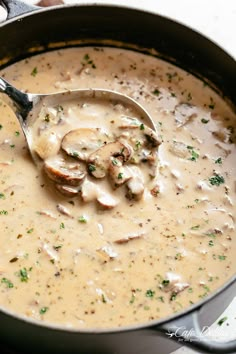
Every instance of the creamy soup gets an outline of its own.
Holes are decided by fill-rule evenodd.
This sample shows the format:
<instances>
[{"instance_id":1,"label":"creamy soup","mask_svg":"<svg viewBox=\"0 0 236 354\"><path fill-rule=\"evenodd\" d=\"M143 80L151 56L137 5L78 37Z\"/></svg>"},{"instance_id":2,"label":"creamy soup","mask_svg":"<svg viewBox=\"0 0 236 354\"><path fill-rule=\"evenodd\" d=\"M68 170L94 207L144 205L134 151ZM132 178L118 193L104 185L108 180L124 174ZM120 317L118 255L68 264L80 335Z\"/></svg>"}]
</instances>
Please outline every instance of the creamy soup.
<instances>
[{"instance_id":1,"label":"creamy soup","mask_svg":"<svg viewBox=\"0 0 236 354\"><path fill-rule=\"evenodd\" d=\"M122 49L82 47L60 50L39 55L17 63L3 70L0 74L21 90L38 93L45 93L78 88L109 88L128 95L138 101L151 115L156 125L156 132L151 131L138 115L128 107L116 102L83 98L43 107L37 120L32 125L33 147L41 163L36 166L30 155L20 126L4 95L0 102L0 305L26 317L76 328L109 328L150 321L175 313L206 297L234 274L236 261L235 221L236 179L235 116L230 107L205 84L184 71L154 57Z\"/></svg>"}]
</instances>

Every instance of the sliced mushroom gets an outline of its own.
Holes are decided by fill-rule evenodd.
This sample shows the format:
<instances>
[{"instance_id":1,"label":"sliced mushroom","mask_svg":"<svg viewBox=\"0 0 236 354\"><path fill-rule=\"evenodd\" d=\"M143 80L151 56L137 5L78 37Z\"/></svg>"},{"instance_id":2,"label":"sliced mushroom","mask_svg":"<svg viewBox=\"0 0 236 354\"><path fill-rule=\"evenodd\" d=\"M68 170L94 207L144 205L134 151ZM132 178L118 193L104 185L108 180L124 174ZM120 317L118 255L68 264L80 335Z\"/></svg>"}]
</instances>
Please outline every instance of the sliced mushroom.
<instances>
[{"instance_id":1,"label":"sliced mushroom","mask_svg":"<svg viewBox=\"0 0 236 354\"><path fill-rule=\"evenodd\" d=\"M157 132L150 128L145 124L137 118L124 116L125 117L121 117L121 123L118 127L121 129L132 130L132 135L136 137L136 140L142 140L142 137L145 137L147 143L151 148L155 148L159 146L162 142L161 138ZM136 131L139 129L139 132Z\"/></svg>"},{"instance_id":2,"label":"sliced mushroom","mask_svg":"<svg viewBox=\"0 0 236 354\"><path fill-rule=\"evenodd\" d=\"M162 142L161 138L154 130L150 128L145 125L144 124L144 129L142 131L147 141L149 147L150 146L152 148L157 148Z\"/></svg>"},{"instance_id":3,"label":"sliced mushroom","mask_svg":"<svg viewBox=\"0 0 236 354\"><path fill-rule=\"evenodd\" d=\"M197 117L197 111L198 111L197 107L187 102L183 103L177 104L174 111L175 119L178 125L178 127L181 127L189 123L194 119Z\"/></svg>"},{"instance_id":4,"label":"sliced mushroom","mask_svg":"<svg viewBox=\"0 0 236 354\"><path fill-rule=\"evenodd\" d=\"M138 167L134 166L132 166L129 168L132 177L127 183L128 193L127 191L126 197L129 199L133 199L140 200L144 192L144 177L141 171Z\"/></svg>"},{"instance_id":5,"label":"sliced mushroom","mask_svg":"<svg viewBox=\"0 0 236 354\"><path fill-rule=\"evenodd\" d=\"M186 144L182 142L177 141L173 141L173 143L171 144L169 149L171 153L178 157L183 158L187 158L189 156L189 152Z\"/></svg>"},{"instance_id":6,"label":"sliced mushroom","mask_svg":"<svg viewBox=\"0 0 236 354\"><path fill-rule=\"evenodd\" d=\"M97 201L101 206L107 209L111 209L117 206L119 202L119 200L110 194L106 192L102 193L98 196Z\"/></svg>"},{"instance_id":7,"label":"sliced mushroom","mask_svg":"<svg viewBox=\"0 0 236 354\"><path fill-rule=\"evenodd\" d=\"M68 208L61 204L57 204L57 205L56 207L58 211L62 214L71 218L73 218L73 216L71 214L70 210Z\"/></svg>"},{"instance_id":8,"label":"sliced mushroom","mask_svg":"<svg viewBox=\"0 0 236 354\"><path fill-rule=\"evenodd\" d=\"M124 184L132 177L130 173L128 168L125 166L123 166L122 162L119 158L112 157L108 168L109 176L114 188L116 188L123 185Z\"/></svg>"},{"instance_id":9,"label":"sliced mushroom","mask_svg":"<svg viewBox=\"0 0 236 354\"><path fill-rule=\"evenodd\" d=\"M177 294L190 286L188 283L184 282L181 281L181 277L177 274L169 272L167 274L166 272L165 283L165 284L161 283L161 288L166 292L171 292Z\"/></svg>"},{"instance_id":10,"label":"sliced mushroom","mask_svg":"<svg viewBox=\"0 0 236 354\"><path fill-rule=\"evenodd\" d=\"M37 139L35 146L33 148L40 158L44 160L52 156L55 156L58 152L60 148L60 139L57 135L57 134L51 131L47 131Z\"/></svg>"},{"instance_id":11,"label":"sliced mushroom","mask_svg":"<svg viewBox=\"0 0 236 354\"><path fill-rule=\"evenodd\" d=\"M67 185L55 184L56 189L61 193L66 196L70 197L74 197L74 196L78 195L79 191L78 187L75 187Z\"/></svg>"},{"instance_id":12,"label":"sliced mushroom","mask_svg":"<svg viewBox=\"0 0 236 354\"><path fill-rule=\"evenodd\" d=\"M212 135L220 141L224 143L228 143L230 139L230 132L229 130L225 128L220 128L222 129L214 131L213 130Z\"/></svg>"},{"instance_id":13,"label":"sliced mushroom","mask_svg":"<svg viewBox=\"0 0 236 354\"><path fill-rule=\"evenodd\" d=\"M107 245L108 246L104 246L96 250L97 253L103 260L108 261L113 259L117 257L118 256L117 252L116 252L111 248L113 247L111 247Z\"/></svg>"},{"instance_id":14,"label":"sliced mushroom","mask_svg":"<svg viewBox=\"0 0 236 354\"><path fill-rule=\"evenodd\" d=\"M81 188L81 197L84 202L89 202L97 199L98 193L98 188L97 184L91 181L86 178L83 182Z\"/></svg>"},{"instance_id":15,"label":"sliced mushroom","mask_svg":"<svg viewBox=\"0 0 236 354\"><path fill-rule=\"evenodd\" d=\"M95 129L89 128L80 128L71 131L65 135L62 141L61 147L68 155L79 159L86 162L90 154L98 149L102 145L108 141L108 138L106 134L101 132L100 128Z\"/></svg>"},{"instance_id":16,"label":"sliced mushroom","mask_svg":"<svg viewBox=\"0 0 236 354\"><path fill-rule=\"evenodd\" d=\"M107 144L103 146L90 155L88 159L88 169L89 171L94 177L99 178L103 178L106 176L108 168L110 163L110 159L113 157L119 157L122 161L123 163L128 161L130 158L132 153L132 149L127 145L119 141L115 141Z\"/></svg>"},{"instance_id":17,"label":"sliced mushroom","mask_svg":"<svg viewBox=\"0 0 236 354\"><path fill-rule=\"evenodd\" d=\"M45 216L52 219L56 219L56 217L51 211L45 210L41 210L36 213L39 215Z\"/></svg>"},{"instance_id":18,"label":"sliced mushroom","mask_svg":"<svg viewBox=\"0 0 236 354\"><path fill-rule=\"evenodd\" d=\"M109 192L104 190L100 186L93 182L87 179L86 178L81 187L81 197L84 202L90 202L96 200L102 206L107 209L109 209L113 208L118 205L119 201L118 199L112 196Z\"/></svg>"},{"instance_id":19,"label":"sliced mushroom","mask_svg":"<svg viewBox=\"0 0 236 354\"><path fill-rule=\"evenodd\" d=\"M122 116L121 118L121 122L118 126L119 129L139 129L141 124L143 124L137 118L133 117L126 116Z\"/></svg>"},{"instance_id":20,"label":"sliced mushroom","mask_svg":"<svg viewBox=\"0 0 236 354\"><path fill-rule=\"evenodd\" d=\"M85 168L78 163L70 162L65 161L64 159L57 156L56 156L46 160L44 164L44 169L48 177L55 182L72 186L76 186L80 185L84 178L85 178L86 174Z\"/></svg>"},{"instance_id":21,"label":"sliced mushroom","mask_svg":"<svg viewBox=\"0 0 236 354\"><path fill-rule=\"evenodd\" d=\"M115 240L114 243L119 244L124 244L130 242L128 241L136 240L141 238L146 234L143 232L138 232L140 233L136 233L125 236L124 238Z\"/></svg>"}]
</instances>

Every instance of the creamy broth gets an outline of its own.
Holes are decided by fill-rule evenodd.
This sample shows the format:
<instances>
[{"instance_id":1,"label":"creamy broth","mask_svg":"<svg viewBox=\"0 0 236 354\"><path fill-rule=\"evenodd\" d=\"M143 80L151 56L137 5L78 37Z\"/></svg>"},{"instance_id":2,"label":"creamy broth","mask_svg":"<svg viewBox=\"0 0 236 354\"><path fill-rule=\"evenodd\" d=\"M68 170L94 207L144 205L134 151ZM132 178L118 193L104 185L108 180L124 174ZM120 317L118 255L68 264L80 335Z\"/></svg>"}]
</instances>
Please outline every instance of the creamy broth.
<instances>
[{"instance_id":1,"label":"creamy broth","mask_svg":"<svg viewBox=\"0 0 236 354\"><path fill-rule=\"evenodd\" d=\"M85 179L93 184L88 189L92 196L87 199L81 198L83 182L77 186L77 194L63 195L45 174L45 169L41 165L36 167L29 154L23 134L13 112L6 103L6 98L1 96L0 109L0 302L2 306L27 317L77 328L106 327L115 327L157 319L179 311L204 298L231 277L235 270L235 202L236 181L235 116L228 105L207 86L189 74L154 57L122 49L85 47L60 50L39 55L12 65L1 72L4 77L18 88L29 92L42 93L55 92L67 89L95 87L112 89L129 95L143 105L152 116L157 128L160 144L155 151L157 158L154 174L150 173L152 167L149 162L133 163L144 175L144 191L138 198L127 198L125 184L115 188L110 183L110 178L98 179L88 173ZM47 117L48 112L42 112L40 124L35 126L35 141L49 131L59 135L59 143L72 128L101 128L108 133L113 130L110 117L118 113L130 115L126 107L106 106L105 102L91 102L87 100L63 104L60 113L68 125L55 124ZM96 193L92 190L94 184L108 192L110 197L119 201L110 206L98 202ZM43 160L62 153L60 149L39 149ZM58 110L51 106L51 111L58 119ZM69 160L78 163L77 156L71 156Z\"/></svg>"}]
</instances>

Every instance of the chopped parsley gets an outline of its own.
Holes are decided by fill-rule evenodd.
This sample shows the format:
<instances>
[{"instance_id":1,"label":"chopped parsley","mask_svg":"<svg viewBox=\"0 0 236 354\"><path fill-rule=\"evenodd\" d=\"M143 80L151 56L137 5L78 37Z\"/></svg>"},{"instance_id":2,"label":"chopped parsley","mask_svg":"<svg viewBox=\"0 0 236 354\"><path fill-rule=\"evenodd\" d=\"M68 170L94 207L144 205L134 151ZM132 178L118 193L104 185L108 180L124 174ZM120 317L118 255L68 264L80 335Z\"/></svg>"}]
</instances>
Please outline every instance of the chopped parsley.
<instances>
[{"instance_id":1,"label":"chopped parsley","mask_svg":"<svg viewBox=\"0 0 236 354\"><path fill-rule=\"evenodd\" d=\"M191 227L191 230L198 230L200 226L201 225L195 225Z\"/></svg>"},{"instance_id":2,"label":"chopped parsley","mask_svg":"<svg viewBox=\"0 0 236 354\"><path fill-rule=\"evenodd\" d=\"M39 311L40 314L42 315L46 313L49 309L48 307L42 307Z\"/></svg>"},{"instance_id":3,"label":"chopped parsley","mask_svg":"<svg viewBox=\"0 0 236 354\"><path fill-rule=\"evenodd\" d=\"M90 57L89 54L85 54L81 63L83 65L81 66L89 65L94 69L96 69L96 66L94 62Z\"/></svg>"},{"instance_id":4,"label":"chopped parsley","mask_svg":"<svg viewBox=\"0 0 236 354\"><path fill-rule=\"evenodd\" d=\"M170 281L168 279L164 279L162 280L162 284L165 288L165 286L169 285Z\"/></svg>"},{"instance_id":5,"label":"chopped parsley","mask_svg":"<svg viewBox=\"0 0 236 354\"><path fill-rule=\"evenodd\" d=\"M210 121L204 118L202 118L201 121L203 124L206 124Z\"/></svg>"},{"instance_id":6,"label":"chopped parsley","mask_svg":"<svg viewBox=\"0 0 236 354\"><path fill-rule=\"evenodd\" d=\"M215 164L222 164L222 158L220 157L215 160Z\"/></svg>"},{"instance_id":7,"label":"chopped parsley","mask_svg":"<svg viewBox=\"0 0 236 354\"><path fill-rule=\"evenodd\" d=\"M0 130L4 127L2 126L4 125L0 124Z\"/></svg>"},{"instance_id":8,"label":"chopped parsley","mask_svg":"<svg viewBox=\"0 0 236 354\"><path fill-rule=\"evenodd\" d=\"M140 141L136 141L135 146L135 150L141 149L140 148L141 146L141 142Z\"/></svg>"},{"instance_id":9,"label":"chopped parsley","mask_svg":"<svg viewBox=\"0 0 236 354\"><path fill-rule=\"evenodd\" d=\"M149 288L146 292L146 297L153 298L155 294L155 291L154 291L150 289Z\"/></svg>"},{"instance_id":10,"label":"chopped parsley","mask_svg":"<svg viewBox=\"0 0 236 354\"><path fill-rule=\"evenodd\" d=\"M37 67L34 67L31 73L31 76L35 77L37 75L38 71Z\"/></svg>"},{"instance_id":11,"label":"chopped parsley","mask_svg":"<svg viewBox=\"0 0 236 354\"><path fill-rule=\"evenodd\" d=\"M34 230L34 228L32 228L26 231L28 232L26 233L31 234Z\"/></svg>"},{"instance_id":12,"label":"chopped parsley","mask_svg":"<svg viewBox=\"0 0 236 354\"><path fill-rule=\"evenodd\" d=\"M53 247L57 252L61 247L62 249L62 245L57 245L59 246L53 246Z\"/></svg>"},{"instance_id":13,"label":"chopped parsley","mask_svg":"<svg viewBox=\"0 0 236 354\"><path fill-rule=\"evenodd\" d=\"M211 185L215 185L218 186L224 183L225 182L224 177L219 175L220 174L215 174L215 175L209 178L209 181Z\"/></svg>"},{"instance_id":14,"label":"chopped parsley","mask_svg":"<svg viewBox=\"0 0 236 354\"><path fill-rule=\"evenodd\" d=\"M119 179L123 179L123 173L119 173L117 177Z\"/></svg>"},{"instance_id":15,"label":"chopped parsley","mask_svg":"<svg viewBox=\"0 0 236 354\"><path fill-rule=\"evenodd\" d=\"M153 94L157 96L159 96L160 92L157 88L151 92L153 93Z\"/></svg>"},{"instance_id":16,"label":"chopped parsley","mask_svg":"<svg viewBox=\"0 0 236 354\"><path fill-rule=\"evenodd\" d=\"M210 240L208 244L208 245L212 247L213 245L214 247L214 241L212 240Z\"/></svg>"},{"instance_id":17,"label":"chopped parsley","mask_svg":"<svg viewBox=\"0 0 236 354\"><path fill-rule=\"evenodd\" d=\"M96 169L95 165L91 164L89 164L88 167L89 172L92 172L96 170Z\"/></svg>"},{"instance_id":18,"label":"chopped parsley","mask_svg":"<svg viewBox=\"0 0 236 354\"><path fill-rule=\"evenodd\" d=\"M78 152L74 151L72 153L72 157L77 158L79 156Z\"/></svg>"},{"instance_id":19,"label":"chopped parsley","mask_svg":"<svg viewBox=\"0 0 236 354\"><path fill-rule=\"evenodd\" d=\"M60 229L65 229L65 225L62 221L62 223L60 223Z\"/></svg>"},{"instance_id":20,"label":"chopped parsley","mask_svg":"<svg viewBox=\"0 0 236 354\"><path fill-rule=\"evenodd\" d=\"M176 296L178 295L174 292L173 292L170 297L170 301L172 301L176 300Z\"/></svg>"},{"instance_id":21,"label":"chopped parsley","mask_svg":"<svg viewBox=\"0 0 236 354\"><path fill-rule=\"evenodd\" d=\"M144 124L142 122L140 125L140 130L144 130L145 128Z\"/></svg>"},{"instance_id":22,"label":"chopped parsley","mask_svg":"<svg viewBox=\"0 0 236 354\"><path fill-rule=\"evenodd\" d=\"M112 160L112 164L114 165L118 165L118 160L114 158Z\"/></svg>"},{"instance_id":23,"label":"chopped parsley","mask_svg":"<svg viewBox=\"0 0 236 354\"><path fill-rule=\"evenodd\" d=\"M29 276L26 268L24 268L20 270L19 273L20 278L21 282L28 282L29 278Z\"/></svg>"},{"instance_id":24,"label":"chopped parsley","mask_svg":"<svg viewBox=\"0 0 236 354\"><path fill-rule=\"evenodd\" d=\"M8 215L8 211L6 210L0 210L0 215Z\"/></svg>"},{"instance_id":25,"label":"chopped parsley","mask_svg":"<svg viewBox=\"0 0 236 354\"><path fill-rule=\"evenodd\" d=\"M0 194L0 199L5 199L5 194L1 193Z\"/></svg>"},{"instance_id":26,"label":"chopped parsley","mask_svg":"<svg viewBox=\"0 0 236 354\"><path fill-rule=\"evenodd\" d=\"M135 294L134 296L133 292L130 300L129 303L132 304L134 303L135 299Z\"/></svg>"},{"instance_id":27,"label":"chopped parsley","mask_svg":"<svg viewBox=\"0 0 236 354\"><path fill-rule=\"evenodd\" d=\"M47 113L44 118L44 121L49 122L50 122L50 115Z\"/></svg>"},{"instance_id":28,"label":"chopped parsley","mask_svg":"<svg viewBox=\"0 0 236 354\"><path fill-rule=\"evenodd\" d=\"M107 303L107 301L104 294L102 294L101 297L102 297L102 301L103 303Z\"/></svg>"},{"instance_id":29,"label":"chopped parsley","mask_svg":"<svg viewBox=\"0 0 236 354\"><path fill-rule=\"evenodd\" d=\"M63 106L59 105L56 107L57 112L60 113L58 112L63 112L64 108L63 110Z\"/></svg>"},{"instance_id":30,"label":"chopped parsley","mask_svg":"<svg viewBox=\"0 0 236 354\"><path fill-rule=\"evenodd\" d=\"M222 318L216 323L219 325L220 326L229 318L226 316Z\"/></svg>"},{"instance_id":31,"label":"chopped parsley","mask_svg":"<svg viewBox=\"0 0 236 354\"><path fill-rule=\"evenodd\" d=\"M14 286L12 282L8 279L4 277L4 278L1 279L1 283L6 284L6 287L9 288L13 288Z\"/></svg>"},{"instance_id":32,"label":"chopped parsley","mask_svg":"<svg viewBox=\"0 0 236 354\"><path fill-rule=\"evenodd\" d=\"M199 154L196 152L192 146L187 146L188 151L191 153L191 158L190 156L189 160L194 161L195 161L199 158Z\"/></svg>"},{"instance_id":33,"label":"chopped parsley","mask_svg":"<svg viewBox=\"0 0 236 354\"><path fill-rule=\"evenodd\" d=\"M227 257L224 255L218 255L218 259L221 261L225 260Z\"/></svg>"},{"instance_id":34,"label":"chopped parsley","mask_svg":"<svg viewBox=\"0 0 236 354\"><path fill-rule=\"evenodd\" d=\"M19 136L20 134L20 132L19 131L15 131L15 136Z\"/></svg>"},{"instance_id":35,"label":"chopped parsley","mask_svg":"<svg viewBox=\"0 0 236 354\"><path fill-rule=\"evenodd\" d=\"M79 217L78 220L80 223L87 223L87 220L83 215Z\"/></svg>"}]
</instances>

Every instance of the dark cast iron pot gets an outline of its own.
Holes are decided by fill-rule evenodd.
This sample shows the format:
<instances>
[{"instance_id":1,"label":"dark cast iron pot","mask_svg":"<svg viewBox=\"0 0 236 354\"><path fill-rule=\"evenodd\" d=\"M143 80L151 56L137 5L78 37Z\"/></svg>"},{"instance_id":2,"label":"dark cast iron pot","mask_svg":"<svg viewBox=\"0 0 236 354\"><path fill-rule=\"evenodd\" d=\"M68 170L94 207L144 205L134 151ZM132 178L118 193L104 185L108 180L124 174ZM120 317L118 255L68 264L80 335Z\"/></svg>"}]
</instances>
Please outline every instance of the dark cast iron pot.
<instances>
[{"instance_id":1,"label":"dark cast iron pot","mask_svg":"<svg viewBox=\"0 0 236 354\"><path fill-rule=\"evenodd\" d=\"M203 79L236 107L235 83L236 79L236 61L208 39L188 28L169 19L151 13L129 8L110 5L89 5L85 3L74 5L45 8L30 7L16 0L2 0L8 12L8 18L6 22L0 25L0 68L30 55L49 50L73 45L100 44L104 45L112 42L113 46L121 46L125 48L133 48L145 53L158 53L158 56L175 64ZM236 352L236 340L222 343L206 339L201 336L202 328L212 323L225 309L236 294L236 277L234 277L221 288L210 296L189 308L167 318L139 325L111 330L74 330L59 326L45 324L31 320L27 320L0 307L0 342L20 352L35 354L134 354L166 354L176 349L181 345L187 345L204 353L224 354Z\"/></svg>"}]
</instances>

